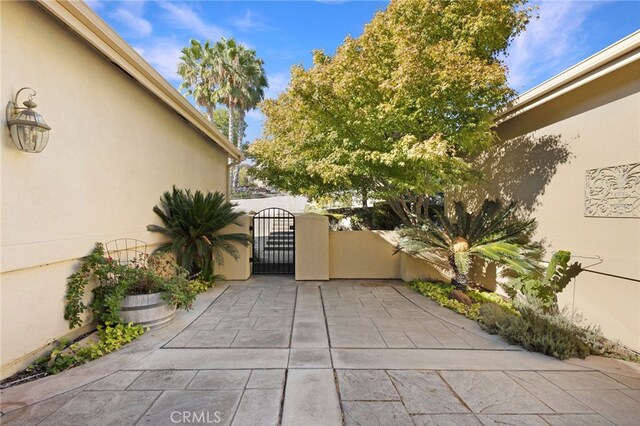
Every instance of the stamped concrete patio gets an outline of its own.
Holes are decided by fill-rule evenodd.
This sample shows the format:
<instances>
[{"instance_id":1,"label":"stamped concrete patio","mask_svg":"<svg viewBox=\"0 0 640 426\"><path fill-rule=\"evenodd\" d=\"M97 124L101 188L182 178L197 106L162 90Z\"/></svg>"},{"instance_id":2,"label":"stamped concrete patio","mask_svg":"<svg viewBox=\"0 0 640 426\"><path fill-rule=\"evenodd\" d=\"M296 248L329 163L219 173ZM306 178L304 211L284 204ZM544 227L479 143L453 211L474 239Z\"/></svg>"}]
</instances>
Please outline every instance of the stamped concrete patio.
<instances>
[{"instance_id":1,"label":"stamped concrete patio","mask_svg":"<svg viewBox=\"0 0 640 426\"><path fill-rule=\"evenodd\" d=\"M640 368L636 365L597 357L562 362L546 356L523 351L483 332L475 323L437 305L395 281L368 281L294 282L290 277L262 277L221 285L199 296L193 311L181 312L173 324L149 333L122 350L62 374L1 391L2 424L84 425L131 424L170 425L180 424L291 425L532 424L589 424L637 424L640 417Z\"/></svg>"}]
</instances>

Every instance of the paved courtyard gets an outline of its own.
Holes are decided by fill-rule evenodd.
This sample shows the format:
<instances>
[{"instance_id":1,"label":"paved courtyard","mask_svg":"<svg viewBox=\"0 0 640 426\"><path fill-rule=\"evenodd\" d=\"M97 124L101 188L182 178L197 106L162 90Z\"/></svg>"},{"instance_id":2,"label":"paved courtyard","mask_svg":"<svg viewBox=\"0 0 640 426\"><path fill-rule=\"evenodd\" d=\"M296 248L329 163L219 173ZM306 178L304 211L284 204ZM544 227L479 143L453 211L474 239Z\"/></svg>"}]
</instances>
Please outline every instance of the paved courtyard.
<instances>
[{"instance_id":1,"label":"paved courtyard","mask_svg":"<svg viewBox=\"0 0 640 426\"><path fill-rule=\"evenodd\" d=\"M324 282L297 282L288 277L262 276L243 282L225 283L199 296L192 312L180 312L174 324L151 332L120 351L65 373L1 391L2 424L82 425L135 424L164 425L187 424L256 425L468 425L497 424L532 425L637 425L640 418L640 369L637 365L600 358L562 361L518 349L482 331L477 324L439 306L395 281L347 280Z\"/></svg>"}]
</instances>

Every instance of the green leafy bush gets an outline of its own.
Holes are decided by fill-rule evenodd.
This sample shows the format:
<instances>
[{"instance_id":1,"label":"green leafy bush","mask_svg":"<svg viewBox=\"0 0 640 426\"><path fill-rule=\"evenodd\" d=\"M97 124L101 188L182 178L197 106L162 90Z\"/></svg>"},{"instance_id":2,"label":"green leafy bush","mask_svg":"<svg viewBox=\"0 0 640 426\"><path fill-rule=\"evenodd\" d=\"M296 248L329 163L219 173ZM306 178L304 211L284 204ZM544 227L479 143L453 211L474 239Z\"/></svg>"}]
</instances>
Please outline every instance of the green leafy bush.
<instances>
[{"instance_id":1,"label":"green leafy bush","mask_svg":"<svg viewBox=\"0 0 640 426\"><path fill-rule=\"evenodd\" d=\"M162 226L153 224L146 226L149 231L162 234L169 241L159 247L157 251L172 252L176 257L177 263L192 276L199 275L206 280L211 280L215 279L214 270L215 264L221 265L224 261L223 254L227 253L238 261L239 257L238 249L232 244L236 242L246 246L251 242L251 237L245 233L222 233L223 229L232 224L237 224L237 220L245 213L235 210L236 205L226 201L225 195L219 192L206 192L185 190L179 189L174 186L171 192L167 191L160 197L160 206L155 206L153 210L162 222Z\"/></svg>"},{"instance_id":2,"label":"green leafy bush","mask_svg":"<svg viewBox=\"0 0 640 426\"><path fill-rule=\"evenodd\" d=\"M352 207L334 208L330 209L325 213L329 218L332 225L340 230L337 223L339 219L348 218L350 225L347 230L393 230L402 225L402 221L393 211L388 203L377 203L372 207Z\"/></svg>"},{"instance_id":3,"label":"green leafy bush","mask_svg":"<svg viewBox=\"0 0 640 426\"><path fill-rule=\"evenodd\" d=\"M583 325L583 319L578 315L569 315L566 309L548 311L534 299L512 303L494 293L469 290L465 293L473 300L471 307L449 298L449 294L455 287L449 284L416 280L406 283L410 287L441 305L480 323L482 327L490 333L499 335L511 343L519 345L529 350L539 352L562 359L573 357L585 357L590 354L603 356L635 362L640 362L640 355L618 343L605 338L598 327L591 325Z\"/></svg>"},{"instance_id":4,"label":"green leafy bush","mask_svg":"<svg viewBox=\"0 0 640 426\"><path fill-rule=\"evenodd\" d=\"M553 320L547 315L542 314L531 307L523 306L518 307L519 315L510 314L496 305L486 304L481 307L479 319L487 331L501 336L510 343L519 345L531 351L540 352L561 359L565 359L575 357L584 358L590 354L590 348L577 336L578 328L569 324L563 324Z\"/></svg>"},{"instance_id":5,"label":"green leafy bush","mask_svg":"<svg viewBox=\"0 0 640 426\"><path fill-rule=\"evenodd\" d=\"M540 245L532 242L531 237L537 225L534 219L521 220L516 213L516 204L512 202L505 207L499 200L485 200L480 208L473 212L468 212L464 202L454 202L454 215L450 217L435 210L436 221L426 218L419 225L399 229L398 251L404 251L412 255L419 254L426 255L425 259L439 269L451 271L452 283L461 290L466 290L471 266L475 258L501 266L506 270L519 274L527 274L539 269L538 260L541 254Z\"/></svg>"},{"instance_id":6,"label":"green leafy bush","mask_svg":"<svg viewBox=\"0 0 640 426\"><path fill-rule=\"evenodd\" d=\"M82 345L78 343L70 344L69 339L61 339L51 353L49 357L40 359L32 369L44 370L48 374L56 374L68 369L101 357L120 348L125 344L129 343L143 334L144 330L142 326L129 324L116 324L108 322L103 325L98 325L97 329L99 340Z\"/></svg>"},{"instance_id":7,"label":"green leafy bush","mask_svg":"<svg viewBox=\"0 0 640 426\"><path fill-rule=\"evenodd\" d=\"M507 283L502 285L506 292L513 298L521 294L525 299L532 300L535 304L540 306L545 312L551 312L558 311L557 296L570 282L575 277L582 271L580 263L569 264L571 252L561 250L553 254L553 255L543 276L530 273L518 278L512 280Z\"/></svg>"},{"instance_id":8,"label":"green leafy bush","mask_svg":"<svg viewBox=\"0 0 640 426\"><path fill-rule=\"evenodd\" d=\"M469 290L465 293L471 298L474 303L469 306L449 297L451 291L455 289L453 285L440 282L427 282L419 280L415 280L407 283L408 286L427 297L435 301L441 306L451 309L473 320L478 320L480 308L483 303L491 302L514 314L517 312L511 304L507 302L500 296L494 293L474 290Z\"/></svg>"}]
</instances>

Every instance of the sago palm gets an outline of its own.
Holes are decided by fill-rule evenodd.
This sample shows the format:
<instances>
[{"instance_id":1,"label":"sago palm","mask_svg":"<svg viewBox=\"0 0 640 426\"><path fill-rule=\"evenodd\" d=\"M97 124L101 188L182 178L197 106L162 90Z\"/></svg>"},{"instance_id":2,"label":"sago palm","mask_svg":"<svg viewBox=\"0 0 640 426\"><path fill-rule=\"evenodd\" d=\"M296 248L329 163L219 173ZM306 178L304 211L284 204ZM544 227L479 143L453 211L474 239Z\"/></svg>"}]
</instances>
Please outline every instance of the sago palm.
<instances>
[{"instance_id":1,"label":"sago palm","mask_svg":"<svg viewBox=\"0 0 640 426\"><path fill-rule=\"evenodd\" d=\"M223 264L224 260L223 255L227 253L237 260L240 255L233 243L236 242L246 246L251 240L250 236L244 233L221 233L222 229L231 224L237 224L237 219L244 213L233 209L237 206L225 200L225 196L219 192L203 192L178 189L174 186L171 192L167 191L161 197L159 206L155 206L153 210L163 222L162 226L153 224L147 226L148 231L161 233L169 239L156 250L163 251L171 251L175 254L178 264L187 270L192 274L201 273L204 279L210 280L214 277L214 266Z\"/></svg>"},{"instance_id":2,"label":"sago palm","mask_svg":"<svg viewBox=\"0 0 640 426\"><path fill-rule=\"evenodd\" d=\"M479 258L499 265L518 274L530 273L538 268L539 248L529 240L537 225L534 219L520 220L515 217L515 202L503 207L499 201L485 200L480 209L472 213L467 212L465 205L460 202L455 202L453 221L445 215L436 213L436 220L427 219L419 226L404 228L399 231L400 237L398 248L411 254L421 254L430 262L438 266L448 268L452 276L452 282L457 288L466 289L468 282L468 276L473 258Z\"/></svg>"}]
</instances>

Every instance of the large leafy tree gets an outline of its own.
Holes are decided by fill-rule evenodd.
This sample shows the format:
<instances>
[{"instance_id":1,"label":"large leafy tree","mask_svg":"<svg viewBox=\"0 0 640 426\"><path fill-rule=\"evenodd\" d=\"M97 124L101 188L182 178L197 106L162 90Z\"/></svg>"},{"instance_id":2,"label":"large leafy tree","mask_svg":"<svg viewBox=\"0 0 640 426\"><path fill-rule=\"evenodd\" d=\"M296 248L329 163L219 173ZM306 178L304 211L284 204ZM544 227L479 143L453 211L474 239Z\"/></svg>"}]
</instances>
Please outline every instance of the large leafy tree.
<instances>
[{"instance_id":1,"label":"large leafy tree","mask_svg":"<svg viewBox=\"0 0 640 426\"><path fill-rule=\"evenodd\" d=\"M277 187L296 193L315 197L355 190L376 198L389 201L394 210L405 222L414 224L423 219L428 207L428 196L478 177L471 165L470 157L489 147L495 139L492 129L495 112L506 105L514 94L507 84L505 65L500 59L514 36L524 29L531 12L523 7L524 0L392 0L386 10L376 14L359 38L347 38L332 58L321 51L314 52L313 66L308 69L298 66L292 68L290 87L276 99L263 102L261 107L266 117L264 136L248 149L255 162L254 175Z\"/></svg>"}]
</instances>

